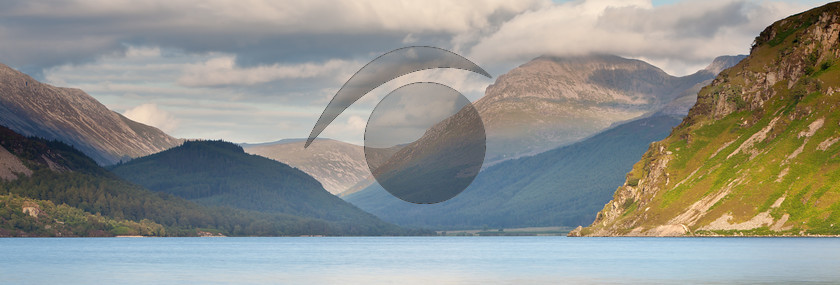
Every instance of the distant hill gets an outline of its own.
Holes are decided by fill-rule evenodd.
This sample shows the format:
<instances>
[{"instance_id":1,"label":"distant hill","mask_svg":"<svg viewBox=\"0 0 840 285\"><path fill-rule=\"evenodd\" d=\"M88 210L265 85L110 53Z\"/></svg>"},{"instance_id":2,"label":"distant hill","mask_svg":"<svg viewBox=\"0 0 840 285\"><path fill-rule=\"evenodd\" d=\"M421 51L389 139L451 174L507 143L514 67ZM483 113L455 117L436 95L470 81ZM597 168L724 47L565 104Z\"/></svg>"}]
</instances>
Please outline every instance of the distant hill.
<instances>
[{"instance_id":1,"label":"distant hill","mask_svg":"<svg viewBox=\"0 0 840 285\"><path fill-rule=\"evenodd\" d=\"M454 229L492 227L574 226L589 224L595 218L590 214L601 208L610 196L616 186L621 184L627 172L638 159L651 142L664 138L680 120L671 116L656 116L625 123L577 143L533 156L501 162L482 171L468 188L451 200L431 205L416 205L397 199L376 184L356 193L345 196L346 200L388 221L410 227L433 227L437 229Z\"/></svg>"},{"instance_id":2,"label":"distant hill","mask_svg":"<svg viewBox=\"0 0 840 285\"><path fill-rule=\"evenodd\" d=\"M331 194L324 189L319 182L302 171L276 161L263 157L245 153L242 147L231 143L219 141L187 141L180 146L155 154L114 166L111 170L117 175L155 191L172 194L204 205L215 206L224 206L267 213L284 214L325 220L342 226L352 233L361 234L398 234L402 231L396 226L386 223Z\"/></svg>"},{"instance_id":3,"label":"distant hill","mask_svg":"<svg viewBox=\"0 0 840 285\"><path fill-rule=\"evenodd\" d=\"M107 165L161 151L178 145L180 141L155 128L136 122L108 109L83 91L78 89L56 87L41 83L29 76L0 63L0 124L26 136L33 136L62 141L82 151L101 165Z\"/></svg>"},{"instance_id":4,"label":"distant hill","mask_svg":"<svg viewBox=\"0 0 840 285\"><path fill-rule=\"evenodd\" d=\"M680 126L669 137L652 145L628 175L624 185L617 188L612 200L604 206L591 226L575 231L572 235L614 236L619 235L642 236L728 235L840 235L840 143L840 111L840 2L836 2L775 22L758 35L748 57L735 66L720 73L712 84L701 89L696 103Z\"/></svg>"},{"instance_id":5,"label":"distant hill","mask_svg":"<svg viewBox=\"0 0 840 285\"><path fill-rule=\"evenodd\" d=\"M358 183L363 183L371 177L365 159L363 147L356 145L328 139L319 139L309 147L304 149L305 139L289 139L270 143L254 144L242 144L245 152L262 156L273 159L299 169L310 175L320 182L326 190L333 194L338 194L351 188Z\"/></svg>"},{"instance_id":6,"label":"distant hill","mask_svg":"<svg viewBox=\"0 0 840 285\"><path fill-rule=\"evenodd\" d=\"M5 127L0 127L0 236L108 236L117 235L192 236L201 234L248 235L298 235L394 234L399 232L358 228L318 219L281 214L269 214L218 207L201 206L169 194L155 193L123 180L99 166L84 154L61 142L25 137Z\"/></svg>"},{"instance_id":7,"label":"distant hill","mask_svg":"<svg viewBox=\"0 0 840 285\"><path fill-rule=\"evenodd\" d=\"M706 68L688 76L680 77L671 76L660 69L641 60L628 59L611 55L592 55L572 57L539 57L498 77L495 83L488 87L483 97L475 103L487 130L488 155L486 160L488 164L525 155L531 155L582 140L614 125L648 115L661 109L678 98L687 96L684 103L671 106L669 110L692 104L692 100L703 83L713 78L722 69L736 63L742 57L720 57ZM683 111L674 110L667 115L685 115Z\"/></svg>"}]
</instances>

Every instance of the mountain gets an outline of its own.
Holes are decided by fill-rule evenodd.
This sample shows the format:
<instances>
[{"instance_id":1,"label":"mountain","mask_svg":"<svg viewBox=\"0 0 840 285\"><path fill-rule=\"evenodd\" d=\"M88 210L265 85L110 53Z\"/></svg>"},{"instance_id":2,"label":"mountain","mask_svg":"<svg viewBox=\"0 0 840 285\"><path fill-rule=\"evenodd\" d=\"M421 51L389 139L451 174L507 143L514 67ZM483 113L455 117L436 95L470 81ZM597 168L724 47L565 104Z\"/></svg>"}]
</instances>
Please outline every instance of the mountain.
<instances>
[{"instance_id":1,"label":"mountain","mask_svg":"<svg viewBox=\"0 0 840 285\"><path fill-rule=\"evenodd\" d=\"M33 194L27 189L18 189L16 179L29 180L34 176L53 176L58 172L77 171L81 168L86 168L83 156L73 152L74 150L60 143L42 141L26 138L0 125L0 237L23 236L108 236L119 234L163 235L166 231L165 227L157 223L147 220L139 222L132 220L92 214L66 204L57 205L52 201L18 196L22 194ZM64 186L50 178L38 180L51 186ZM88 167L95 168L95 164L90 160ZM78 193L62 193L72 195ZM34 195L39 198L44 195Z\"/></svg>"},{"instance_id":2,"label":"mountain","mask_svg":"<svg viewBox=\"0 0 840 285\"><path fill-rule=\"evenodd\" d=\"M577 57L539 57L498 77L495 83L488 87L484 96L474 104L487 128L488 155L486 160L491 163L524 155L531 155L574 142L598 133L617 123L628 121L656 111L680 96L696 94L688 90L705 81L714 78L719 67L734 63L726 58L720 58L707 68L688 76L676 77L669 75L660 69L640 60L628 59L610 55L590 55Z\"/></svg>"},{"instance_id":3,"label":"mountain","mask_svg":"<svg viewBox=\"0 0 840 285\"><path fill-rule=\"evenodd\" d=\"M664 138L681 120L670 116L657 116L637 120L622 124L582 141L533 156L505 161L489 167L479 173L471 185L458 196L438 204L426 205L411 204L393 197L377 184L359 192L347 195L344 199L385 220L405 226L447 229L493 227L572 226L590 223L593 219L591 214L601 208L604 202L608 201L616 185L621 184L627 171L646 149L651 142Z\"/></svg>"},{"instance_id":4,"label":"mountain","mask_svg":"<svg viewBox=\"0 0 840 285\"><path fill-rule=\"evenodd\" d=\"M135 159L127 163L115 165L111 170L119 176L152 190L175 195L207 206L223 206L265 213L291 215L325 220L345 228L348 232L356 234L402 234L401 229L393 225L383 222L374 216L361 210L326 191L319 182L304 172L279 162L263 157L245 153L242 147L231 143L219 141L187 141L180 146L152 155Z\"/></svg>"},{"instance_id":5,"label":"mountain","mask_svg":"<svg viewBox=\"0 0 840 285\"><path fill-rule=\"evenodd\" d=\"M219 207L202 206L168 194L155 193L121 179L96 164L91 158L61 142L23 136L5 127L0 127L0 236L107 236L120 235L189 236L218 234L231 235L305 235L399 234L400 231L372 230L344 225L319 219L280 214L270 214Z\"/></svg>"},{"instance_id":6,"label":"mountain","mask_svg":"<svg viewBox=\"0 0 840 285\"><path fill-rule=\"evenodd\" d=\"M715 76L723 70L733 66L745 58L746 58L746 55L737 55L735 56L720 56L714 59L712 63L698 73L711 74L710 78L694 85L688 89L684 90L673 100L656 112L657 114L666 115L674 115L683 117L687 115L689 110L696 102L697 94L701 89L703 87L710 84Z\"/></svg>"},{"instance_id":7,"label":"mountain","mask_svg":"<svg viewBox=\"0 0 840 285\"><path fill-rule=\"evenodd\" d=\"M719 74L712 84L702 89L695 105L677 129L665 139L652 145L628 175L624 185L618 188L612 200L604 206L591 226L575 231L573 235L624 235L647 236L721 235L840 235L840 143L840 112L840 65L840 3L832 3L779 21L766 28L756 39L748 57L735 66Z\"/></svg>"},{"instance_id":8,"label":"mountain","mask_svg":"<svg viewBox=\"0 0 840 285\"><path fill-rule=\"evenodd\" d=\"M591 56L564 59L547 57L541 57L502 76L492 88L488 88L487 96L475 103L488 130L488 157L495 157L484 164L488 165L526 153L533 154L582 139L621 121L647 115L658 110L658 115L684 116L696 98L696 92L713 78L719 71L735 64L746 56L722 56L715 59L708 67L682 79L668 75L657 68L643 62L612 56ZM255 144L241 144L246 152L274 159L300 169L320 181L327 190L342 197L362 190L374 182L364 159L363 147L332 140L321 140L304 150L300 139L289 139L271 143ZM592 88L604 93L593 99L577 98L577 101L587 101L591 104L600 104L615 109L621 106L609 106L615 101L604 96L622 97L626 93L631 93L645 100L666 100L670 97L678 98L666 104L658 103L651 104L641 103L631 115L622 115L618 118L601 121L600 127L593 129L588 124L582 127L585 131L559 142L519 133L524 129L537 131L549 129L568 136L569 127L577 123L561 118L557 121L547 122L523 109L527 107L516 102L523 100L535 102L553 102L543 107L570 109L561 105L570 101L558 101L553 94L515 91L518 84L531 84L541 86L549 83L531 81L515 83L536 72L551 79L550 83L556 85L557 92L570 96L579 96L570 90L591 95L592 91L581 91L586 88ZM638 87L632 91L618 91L589 82L578 84L569 78L570 72L551 71L559 67L572 69L589 65L592 73L624 68L627 72L614 75L618 80L641 80L637 85L647 85L646 89L659 90L657 94L641 94L636 92L645 88ZM686 81L673 87L678 94L665 96L661 94L667 88L653 86L650 79L639 79L644 72L650 73L661 82ZM512 149L529 149L516 155L500 155L492 150L505 143ZM519 139L510 140L499 135L505 132L505 128L512 130L508 134ZM589 121L603 119L603 114L591 114ZM542 112L557 113L563 110L556 109ZM567 110L571 117L578 110ZM677 90L692 83L691 87L684 90ZM553 81L564 81L566 86ZM503 111L497 108L510 108ZM575 77L579 81L585 79ZM628 70L643 70L632 72ZM494 131L497 136L491 136Z\"/></svg>"},{"instance_id":9,"label":"mountain","mask_svg":"<svg viewBox=\"0 0 840 285\"><path fill-rule=\"evenodd\" d=\"M517 131L546 127L566 131L571 121L562 118L551 126L541 126L537 118L549 111L532 110L533 114L523 111L520 98L533 97L527 100L547 102L548 109L566 108L573 115L583 114L573 108L584 106L581 102L600 108L605 112L621 112L635 109L633 116L643 117L623 124L607 119L603 123L618 125L567 147L561 147L547 152L508 161L489 161L490 166L480 173L465 191L449 201L432 205L415 205L400 201L387 193L376 183L363 190L341 197L365 210L399 225L444 228L478 228L490 225L497 227L551 226L575 226L592 222L591 212L596 211L609 199L614 187L621 184L626 173L651 142L664 138L679 121L680 112L666 112L668 100L693 94L687 86L704 78L711 78L722 68L735 63L743 57L720 57L705 69L684 78L673 77L643 62L612 56L591 56L563 59L542 57L501 77L495 85L488 88L487 96L476 103L477 109L494 110L488 106L505 106L533 118L505 122L518 124ZM559 99L548 97L549 91L534 90L526 91L512 89L509 100L488 101L500 96L496 90L515 79L539 86L545 86L545 80L533 80L527 77L556 79L573 73L552 70L558 66L569 68L587 66L592 74L585 76L590 79L567 80L555 91L573 99ZM623 95L612 87L599 89L601 93L585 91L581 88L596 88L591 84L633 86L635 103L614 104ZM482 116L487 130L488 152L493 146L492 125L505 115ZM610 117L598 113L598 119ZM517 144L533 143L520 140ZM589 82L584 86L575 82Z\"/></svg>"},{"instance_id":10,"label":"mountain","mask_svg":"<svg viewBox=\"0 0 840 285\"><path fill-rule=\"evenodd\" d=\"M299 169L310 175L321 183L326 190L333 194L338 194L351 188L357 184L369 181L366 186L370 184L370 174L365 159L363 147L348 143L326 139L319 139L307 148L303 147L306 139L291 139L271 143L255 144L242 144L245 152L262 156L273 159Z\"/></svg>"},{"instance_id":11,"label":"mountain","mask_svg":"<svg viewBox=\"0 0 840 285\"><path fill-rule=\"evenodd\" d=\"M677 99L664 105L660 103L641 106L632 115L604 121L599 129L591 130L587 127L585 133L562 142L510 141L499 136L489 137L494 130L498 136L500 130L499 126L507 124L517 132L522 130L524 126L536 130L552 128L561 133L565 132L573 122L563 120L551 126L539 119L523 119L523 115L530 115L520 104L512 103L521 99L547 102L555 100L550 95L512 92L513 86L501 92L500 85L516 85L511 83L523 77L522 73L540 72L544 69L558 68L565 59L541 57L502 76L492 88L488 88L488 96L475 103L488 130L488 156L494 156L497 160L487 161L486 166L504 159L504 157L511 158L516 155L498 156L498 153L491 153L493 148L499 146L492 141L515 144L518 150L528 143L547 143L545 147L530 148L526 153L531 153L570 143L603 130L602 128L634 116L642 116L647 112L660 108L658 115L685 116L689 107L693 105L696 98L696 92L707 83L721 70L733 65L746 56L722 56L715 59L708 67L682 79L669 76L660 70L643 62L611 56L592 56L567 59L566 68L575 68L579 65L593 64L599 61L602 65L589 68L609 70L623 67L627 70L643 69L660 77L662 81L677 81L682 80L689 83L678 84L680 88L696 81L705 79L684 90L678 90ZM307 149L302 149L303 139L289 139L271 143L255 144L241 144L246 152L270 158L297 168L316 178L331 193L344 196L357 192L371 185L374 181L364 160L364 151L363 147L328 139L320 140ZM562 80L566 73L552 71L547 76L556 80ZM621 97L623 93L606 88L601 88L607 95ZM623 80L636 80L639 75L616 75ZM655 94L635 94L647 98L668 97ZM496 108L503 105L512 109L503 114ZM550 104L547 108L562 107L557 104ZM527 137L522 139L542 140L542 138ZM591 87L588 82L585 87L573 86L578 89ZM557 87L562 94L565 87ZM603 97L603 105L610 105ZM529 84L542 84L529 81ZM511 120L511 115L518 118ZM648 86L649 89L660 88ZM497 99L507 96L505 100Z\"/></svg>"},{"instance_id":12,"label":"mountain","mask_svg":"<svg viewBox=\"0 0 840 285\"><path fill-rule=\"evenodd\" d=\"M138 123L110 110L80 89L56 87L38 82L31 77L0 63L0 123L23 135L41 137L51 140L59 140L71 145L80 150L102 165L114 164L120 161L161 151L179 144L180 140L171 137L156 128Z\"/></svg>"}]
</instances>

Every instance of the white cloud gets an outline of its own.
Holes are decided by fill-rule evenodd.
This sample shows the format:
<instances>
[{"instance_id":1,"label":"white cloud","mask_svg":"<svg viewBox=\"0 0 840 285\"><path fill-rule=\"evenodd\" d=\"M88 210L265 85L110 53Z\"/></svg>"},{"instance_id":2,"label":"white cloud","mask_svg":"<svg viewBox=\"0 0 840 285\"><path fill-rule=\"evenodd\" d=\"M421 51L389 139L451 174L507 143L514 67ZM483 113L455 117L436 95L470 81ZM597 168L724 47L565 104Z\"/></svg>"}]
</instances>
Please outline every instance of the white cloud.
<instances>
[{"instance_id":1,"label":"white cloud","mask_svg":"<svg viewBox=\"0 0 840 285\"><path fill-rule=\"evenodd\" d=\"M407 44L440 46L463 55L496 76L539 55L569 55L593 52L611 53L646 60L672 74L687 74L707 65L716 55L746 53L753 38L769 23L825 2L799 3L753 0L689 0L670 5L652 6L649 1L596 0L584 1L446 1L251 1L246 4L234 1L185 1L73 0L69 1L21 1L2 7L0 16L0 61L15 67L34 65L52 85L82 88L113 110L133 110L153 101L157 111L165 110L178 115L172 136L255 142L307 136L326 104L346 80L365 63L384 52ZM404 84L420 81L438 82L453 87L475 102L493 80L462 70L441 69L417 72L396 79L376 89L348 109L321 136L361 143L367 118L374 105L389 92Z\"/></svg>"},{"instance_id":2,"label":"white cloud","mask_svg":"<svg viewBox=\"0 0 840 285\"><path fill-rule=\"evenodd\" d=\"M221 53L192 54L155 47L140 47L128 46L125 54L106 54L89 63L57 66L44 71L45 81L53 85L79 88L89 93L112 110L130 110L125 113L140 121L163 129L173 136L187 138L223 139L239 142L260 142L306 136L323 108L339 88L342 81L350 77L362 64L346 72L339 69L335 74L327 73L300 79L282 79L261 83L255 81L250 85L243 81L236 85L230 85L209 87L183 86L176 81L183 77L189 67L199 66L216 58L232 58L233 55ZM361 137L365 121L361 116L367 116L363 107L346 112L356 116L347 131L342 131L340 139L352 137L355 130ZM245 68L234 65L231 72L249 75L259 69ZM172 114L177 114L177 119L171 121L158 118L173 118ZM306 68L307 64L285 65ZM294 90L287 86L301 86Z\"/></svg>"},{"instance_id":3,"label":"white cloud","mask_svg":"<svg viewBox=\"0 0 840 285\"><path fill-rule=\"evenodd\" d=\"M345 113L338 118L347 118L343 121L339 121L338 119L328 126L319 137L322 138L338 138L343 141L359 145L363 145L365 128L367 124L367 119L359 114L355 114ZM308 136L309 132L307 131L304 136ZM311 129L310 125L305 127Z\"/></svg>"},{"instance_id":4,"label":"white cloud","mask_svg":"<svg viewBox=\"0 0 840 285\"><path fill-rule=\"evenodd\" d=\"M323 63L283 64L264 65L245 68L237 66L235 56L218 56L201 63L195 64L185 64L184 73L178 80L179 84L190 87L200 87L234 85L254 85L284 79L293 79L327 77L335 77L349 73L351 69L356 69L361 63L338 60L329 60Z\"/></svg>"},{"instance_id":5,"label":"white cloud","mask_svg":"<svg viewBox=\"0 0 840 285\"><path fill-rule=\"evenodd\" d=\"M469 55L477 61L512 62L522 62L540 55L577 55L591 53L605 53L650 60L672 74L687 74L701 68L717 56L747 53L754 37L766 26L779 19L804 10L810 6L766 1L726 0L689 0L670 5L653 7L649 1L616 1L592 0L567 2L535 11L525 12L504 23L497 31L484 36L470 50Z\"/></svg>"},{"instance_id":6,"label":"white cloud","mask_svg":"<svg viewBox=\"0 0 840 285\"><path fill-rule=\"evenodd\" d=\"M412 44L417 42L418 40L413 34L409 33L403 38L402 43L405 44Z\"/></svg>"},{"instance_id":7,"label":"white cloud","mask_svg":"<svg viewBox=\"0 0 840 285\"><path fill-rule=\"evenodd\" d=\"M365 134L366 145L376 147L386 147L413 142L420 138L429 128L456 113L468 102L457 93L446 87L436 84L411 84L391 94L380 102L370 117Z\"/></svg>"},{"instance_id":8,"label":"white cloud","mask_svg":"<svg viewBox=\"0 0 840 285\"><path fill-rule=\"evenodd\" d=\"M455 104L459 102L457 97L447 89L434 85L420 84L422 85L410 85L392 94L378 104L373 122L376 127L396 127L419 128L425 129L451 115L462 107Z\"/></svg>"},{"instance_id":9,"label":"white cloud","mask_svg":"<svg viewBox=\"0 0 840 285\"><path fill-rule=\"evenodd\" d=\"M299 52L310 52L313 46L319 51L333 53L348 49L368 51L382 46L383 38L393 38L387 45L398 44L406 34L423 35L451 35L470 31L490 29L505 19L522 12L545 4L547 0L479 0L457 1L438 0L422 1L334 0L253 0L249 1L199 0L172 1L168 0L135 1L129 0L80 0L58 1L40 0L3 4L0 13L0 58L12 65L33 65L42 67L87 61L104 53L124 51L123 43L132 43L181 49L193 52L219 51L258 56L270 50L289 57Z\"/></svg>"},{"instance_id":10,"label":"white cloud","mask_svg":"<svg viewBox=\"0 0 840 285\"><path fill-rule=\"evenodd\" d=\"M434 0L424 1L324 0L294 1L253 0L245 3L239 1L205 0L172 1L168 0L137 1L127 0L75 0L68 1L30 1L9 7L3 15L25 15L31 17L54 17L59 14L65 19L83 18L94 19L102 17L119 18L124 24L141 24L148 28L162 27L172 31L196 31L205 32L213 30L224 33L264 34L269 33L306 33L317 32L334 33L384 31L459 32L488 26L494 14L520 12L545 2L538 0L512 1L502 0L481 0L459 1ZM100 31L119 27L99 27Z\"/></svg>"},{"instance_id":11,"label":"white cloud","mask_svg":"<svg viewBox=\"0 0 840 285\"><path fill-rule=\"evenodd\" d=\"M167 112L158 108L157 104L147 103L125 111L123 115L132 120L148 125L156 127L165 132L170 132L176 129L178 125L178 121L174 116Z\"/></svg>"}]
</instances>

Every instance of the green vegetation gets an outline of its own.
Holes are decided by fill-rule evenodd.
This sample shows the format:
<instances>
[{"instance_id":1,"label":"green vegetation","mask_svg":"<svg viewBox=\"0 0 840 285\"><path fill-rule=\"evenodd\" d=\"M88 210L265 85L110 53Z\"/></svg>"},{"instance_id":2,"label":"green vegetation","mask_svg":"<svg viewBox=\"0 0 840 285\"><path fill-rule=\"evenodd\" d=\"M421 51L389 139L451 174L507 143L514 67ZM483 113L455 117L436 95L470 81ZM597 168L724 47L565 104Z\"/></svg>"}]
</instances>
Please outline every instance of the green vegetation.
<instances>
[{"instance_id":1,"label":"green vegetation","mask_svg":"<svg viewBox=\"0 0 840 285\"><path fill-rule=\"evenodd\" d=\"M60 142L24 137L6 128L0 127L0 145L13 154L28 168L34 172L30 175L20 175L12 181L0 181L0 196L6 197L0 209L2 235L23 236L104 236L120 235L195 236L198 229L211 229L225 235L266 236L297 235L405 234L394 226L385 224L382 231L358 226L349 222L345 224L281 213L264 213L219 206L203 206L169 194L152 192L122 179L100 167L91 159L75 149ZM21 215L23 203L36 203L45 216L36 218Z\"/></svg>"},{"instance_id":2,"label":"green vegetation","mask_svg":"<svg viewBox=\"0 0 840 285\"><path fill-rule=\"evenodd\" d=\"M438 235L443 236L563 236L568 234L574 228L570 227L537 227L515 228L506 228L492 229L485 227L480 230L456 230L442 231L438 232Z\"/></svg>"},{"instance_id":3,"label":"green vegetation","mask_svg":"<svg viewBox=\"0 0 840 285\"><path fill-rule=\"evenodd\" d=\"M13 154L28 168L34 171L31 175L20 175L16 180L0 182L0 195L9 195L10 199L3 208L9 215L5 221L13 221L21 217L10 214L22 210L14 207L21 201L10 197L25 197L44 207L50 216L58 215L57 221L77 221L79 228L73 223L65 230L29 233L39 227L18 228L24 234L51 235L60 233L79 236L120 234L124 232L155 235L194 235L196 226L225 228L232 234L235 226L239 225L239 234L253 234L249 229L240 229L258 221L244 213L235 213L228 210L204 208L169 195L156 194L121 180L100 167L92 160L73 148L60 142L24 137L6 128L0 127L0 145ZM131 221L147 224L164 225L164 230L148 230L134 225ZM50 223L40 223L44 227Z\"/></svg>"},{"instance_id":4,"label":"green vegetation","mask_svg":"<svg viewBox=\"0 0 840 285\"><path fill-rule=\"evenodd\" d=\"M806 28L811 26L819 20L820 11L817 9L816 9L789 17L790 21L786 21L778 22L772 26L773 29L768 28L761 33L755 42L755 46L761 45L766 42L770 47L775 47L785 42L789 37L795 33L800 32ZM792 43L798 44L800 40L798 37L790 40ZM771 39L767 40L771 35L771 31L776 31L776 35Z\"/></svg>"},{"instance_id":5,"label":"green vegetation","mask_svg":"<svg viewBox=\"0 0 840 285\"><path fill-rule=\"evenodd\" d=\"M19 236L37 236L42 237L51 236L55 237L137 235L148 236L163 236L167 235L165 227L147 219L143 219L138 222L95 215L64 204L56 205L50 201L38 200L20 197L13 194L9 195L0 195L0 237Z\"/></svg>"},{"instance_id":6,"label":"green vegetation","mask_svg":"<svg viewBox=\"0 0 840 285\"><path fill-rule=\"evenodd\" d=\"M834 3L780 21L767 28L757 39L750 56L734 67L721 73L713 84L702 89L698 96L698 102L684 122L669 137L655 144L670 151L665 154L652 147L643 157L656 161L668 160L667 167L656 171L668 174L668 180L643 181L639 187L655 189L623 204L619 216L606 221L607 227L596 225L583 231L588 234L601 230L617 234L625 233L635 228L648 229L667 224L686 224L695 235L840 235L840 115L840 92L831 91L840 88L840 70L834 63L839 48L837 42L825 43L826 39L813 36L817 27L825 28L833 25L817 22L821 19L837 19L840 3ZM750 221L762 214L772 217L771 221L763 220L746 230L718 230L732 227L708 227L725 214L732 216L731 225ZM644 158L628 175L628 185L652 172ZM762 85L762 79L775 76L775 84L771 86ZM826 12L832 16L821 17ZM723 198L711 200L718 195Z\"/></svg>"},{"instance_id":7,"label":"green vegetation","mask_svg":"<svg viewBox=\"0 0 840 285\"><path fill-rule=\"evenodd\" d=\"M679 118L659 116L629 122L575 144L532 156L500 163L482 171L468 188L451 200L431 205L417 205L408 203L393 197L376 184L362 191L349 195L345 199L385 220L405 226L444 229L479 229L484 227L499 228L557 226L574 227L591 223L596 212L611 198L616 187L622 184L626 173L639 158L650 143L665 137L679 122Z\"/></svg>"},{"instance_id":8,"label":"green vegetation","mask_svg":"<svg viewBox=\"0 0 840 285\"><path fill-rule=\"evenodd\" d=\"M799 235L798 231L794 230L776 231L770 229L769 227L765 226L747 230L699 230L693 233L697 236L797 236Z\"/></svg>"},{"instance_id":9,"label":"green vegetation","mask_svg":"<svg viewBox=\"0 0 840 285\"><path fill-rule=\"evenodd\" d=\"M381 235L427 234L431 232L419 231L409 232L382 221L370 214L364 212L326 191L315 179L301 171L279 162L259 156L246 154L240 146L222 141L189 141L178 147L111 167L113 172L123 178L152 190L190 200L209 207L226 207L257 212L261 214L287 218L291 224L302 226L295 234L350 235Z\"/></svg>"}]
</instances>

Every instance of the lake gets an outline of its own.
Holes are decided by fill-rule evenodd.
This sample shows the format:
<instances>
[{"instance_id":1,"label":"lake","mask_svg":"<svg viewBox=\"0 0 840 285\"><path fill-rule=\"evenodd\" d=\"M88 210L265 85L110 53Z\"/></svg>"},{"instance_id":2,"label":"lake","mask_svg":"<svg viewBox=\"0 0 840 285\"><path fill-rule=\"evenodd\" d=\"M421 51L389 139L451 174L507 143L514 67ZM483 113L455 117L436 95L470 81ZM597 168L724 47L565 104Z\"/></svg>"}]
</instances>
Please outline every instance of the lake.
<instances>
[{"instance_id":1,"label":"lake","mask_svg":"<svg viewBox=\"0 0 840 285\"><path fill-rule=\"evenodd\" d=\"M671 284L698 283L724 284L741 283L789 283L840 284L840 238L571 238L554 236L536 237L400 237L200 238L0 238L0 283L7 284L382 284L635 284L648 283Z\"/></svg>"}]
</instances>

